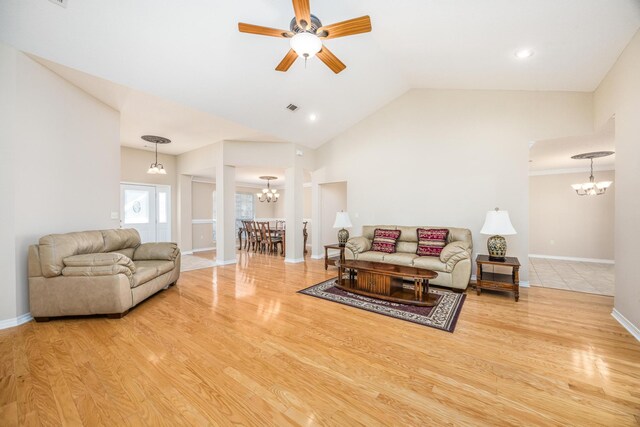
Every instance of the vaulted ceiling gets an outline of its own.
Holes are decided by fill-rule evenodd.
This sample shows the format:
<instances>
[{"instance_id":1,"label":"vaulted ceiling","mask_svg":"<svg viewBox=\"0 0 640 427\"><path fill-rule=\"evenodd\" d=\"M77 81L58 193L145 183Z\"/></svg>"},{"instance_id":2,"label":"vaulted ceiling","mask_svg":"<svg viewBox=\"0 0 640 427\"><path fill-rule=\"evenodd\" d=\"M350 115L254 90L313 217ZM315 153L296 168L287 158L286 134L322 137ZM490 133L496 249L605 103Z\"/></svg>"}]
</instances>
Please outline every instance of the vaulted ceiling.
<instances>
[{"instance_id":1,"label":"vaulted ceiling","mask_svg":"<svg viewBox=\"0 0 640 427\"><path fill-rule=\"evenodd\" d=\"M238 21L285 29L293 16L291 0L259 0L227 1L206 0L178 1L143 0L129 1L69 0L65 9L47 0L6 0L0 3L0 40L26 52L75 69L138 90L229 120L260 133L316 148L412 87L486 89L593 91L640 26L640 3L635 0L448 0L405 0L393 3L387 0L311 0L311 9L325 24L369 14L374 28L371 33L327 41L327 45L348 67L337 76L315 58L306 64L299 59L286 74L273 70L289 48L287 40L238 33ZM532 58L520 61L513 52L524 47L534 50ZM285 108L291 102L301 107L295 114ZM314 122L307 119L312 112L319 118Z\"/></svg>"}]
</instances>

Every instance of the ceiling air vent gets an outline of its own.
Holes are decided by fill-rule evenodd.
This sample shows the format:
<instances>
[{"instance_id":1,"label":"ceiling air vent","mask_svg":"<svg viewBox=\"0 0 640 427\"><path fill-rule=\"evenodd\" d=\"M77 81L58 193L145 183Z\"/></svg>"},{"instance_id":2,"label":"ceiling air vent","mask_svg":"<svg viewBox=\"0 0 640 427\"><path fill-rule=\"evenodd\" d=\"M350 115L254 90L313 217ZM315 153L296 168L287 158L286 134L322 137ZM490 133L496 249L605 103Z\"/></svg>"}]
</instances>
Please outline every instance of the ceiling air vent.
<instances>
[{"instance_id":1,"label":"ceiling air vent","mask_svg":"<svg viewBox=\"0 0 640 427\"><path fill-rule=\"evenodd\" d=\"M297 110L298 108L299 107L293 104L289 104L286 108L291 111L293 112Z\"/></svg>"},{"instance_id":2,"label":"ceiling air vent","mask_svg":"<svg viewBox=\"0 0 640 427\"><path fill-rule=\"evenodd\" d=\"M68 3L68 0L49 0L49 1L58 5L66 8Z\"/></svg>"}]
</instances>

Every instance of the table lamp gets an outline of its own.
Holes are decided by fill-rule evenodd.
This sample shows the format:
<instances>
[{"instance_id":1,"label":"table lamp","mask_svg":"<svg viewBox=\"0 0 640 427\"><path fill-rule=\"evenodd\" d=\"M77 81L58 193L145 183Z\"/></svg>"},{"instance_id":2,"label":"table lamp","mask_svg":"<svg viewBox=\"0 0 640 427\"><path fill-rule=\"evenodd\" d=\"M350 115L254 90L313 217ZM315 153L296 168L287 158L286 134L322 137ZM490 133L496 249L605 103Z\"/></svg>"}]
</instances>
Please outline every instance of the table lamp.
<instances>
[{"instance_id":1,"label":"table lamp","mask_svg":"<svg viewBox=\"0 0 640 427\"><path fill-rule=\"evenodd\" d=\"M487 212L485 222L480 232L482 234L491 235L487 242L487 246L490 260L497 261L505 261L505 257L507 249L506 239L502 235L513 235L517 234L511 223L509 216L508 211L500 211L499 208L495 208L495 210Z\"/></svg>"},{"instance_id":2,"label":"table lamp","mask_svg":"<svg viewBox=\"0 0 640 427\"><path fill-rule=\"evenodd\" d=\"M338 240L339 246L345 246L349 238L349 232L344 228L349 228L353 226L350 220L349 216L347 212L339 211L341 212L337 212L335 222L332 228L341 228L338 232Z\"/></svg>"}]
</instances>

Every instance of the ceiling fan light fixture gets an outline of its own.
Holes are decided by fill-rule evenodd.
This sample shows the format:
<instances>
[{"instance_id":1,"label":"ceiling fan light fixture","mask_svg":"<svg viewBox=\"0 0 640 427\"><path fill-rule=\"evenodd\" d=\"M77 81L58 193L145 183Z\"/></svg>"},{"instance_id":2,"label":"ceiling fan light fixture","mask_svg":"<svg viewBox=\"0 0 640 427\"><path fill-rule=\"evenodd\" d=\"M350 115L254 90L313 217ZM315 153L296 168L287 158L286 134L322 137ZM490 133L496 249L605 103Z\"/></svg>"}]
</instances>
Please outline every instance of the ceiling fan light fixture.
<instances>
[{"instance_id":1,"label":"ceiling fan light fixture","mask_svg":"<svg viewBox=\"0 0 640 427\"><path fill-rule=\"evenodd\" d=\"M530 49L525 49L527 48L523 49L520 49L515 52L515 56L520 59L526 59L531 57L534 55L534 51Z\"/></svg>"},{"instance_id":2,"label":"ceiling fan light fixture","mask_svg":"<svg viewBox=\"0 0 640 427\"><path fill-rule=\"evenodd\" d=\"M308 59L314 57L322 48L322 42L319 37L314 34L307 32L302 32L294 35L291 39L290 44L291 48L295 51L298 56Z\"/></svg>"}]
</instances>

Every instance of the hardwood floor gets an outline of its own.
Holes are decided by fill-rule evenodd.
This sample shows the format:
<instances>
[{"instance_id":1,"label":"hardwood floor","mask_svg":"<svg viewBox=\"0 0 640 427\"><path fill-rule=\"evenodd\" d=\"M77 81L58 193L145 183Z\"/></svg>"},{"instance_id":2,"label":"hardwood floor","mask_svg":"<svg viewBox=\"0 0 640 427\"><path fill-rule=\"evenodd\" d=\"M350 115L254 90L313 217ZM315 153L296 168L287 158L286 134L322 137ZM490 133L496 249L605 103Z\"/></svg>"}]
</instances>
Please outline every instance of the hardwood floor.
<instances>
[{"instance_id":1,"label":"hardwood floor","mask_svg":"<svg viewBox=\"0 0 640 427\"><path fill-rule=\"evenodd\" d=\"M137 306L123 319L94 318L57 320L42 324L30 323L0 332L0 425L233 425L511 425L633 425L640 422L640 344L611 317L611 297L540 288L522 289L518 304L509 293L469 292L454 334L452 334L295 293L301 289L336 275L334 267L325 272L322 260L308 260L303 264L284 264L281 257L241 253L238 265L182 273L178 284Z\"/></svg>"}]
</instances>

